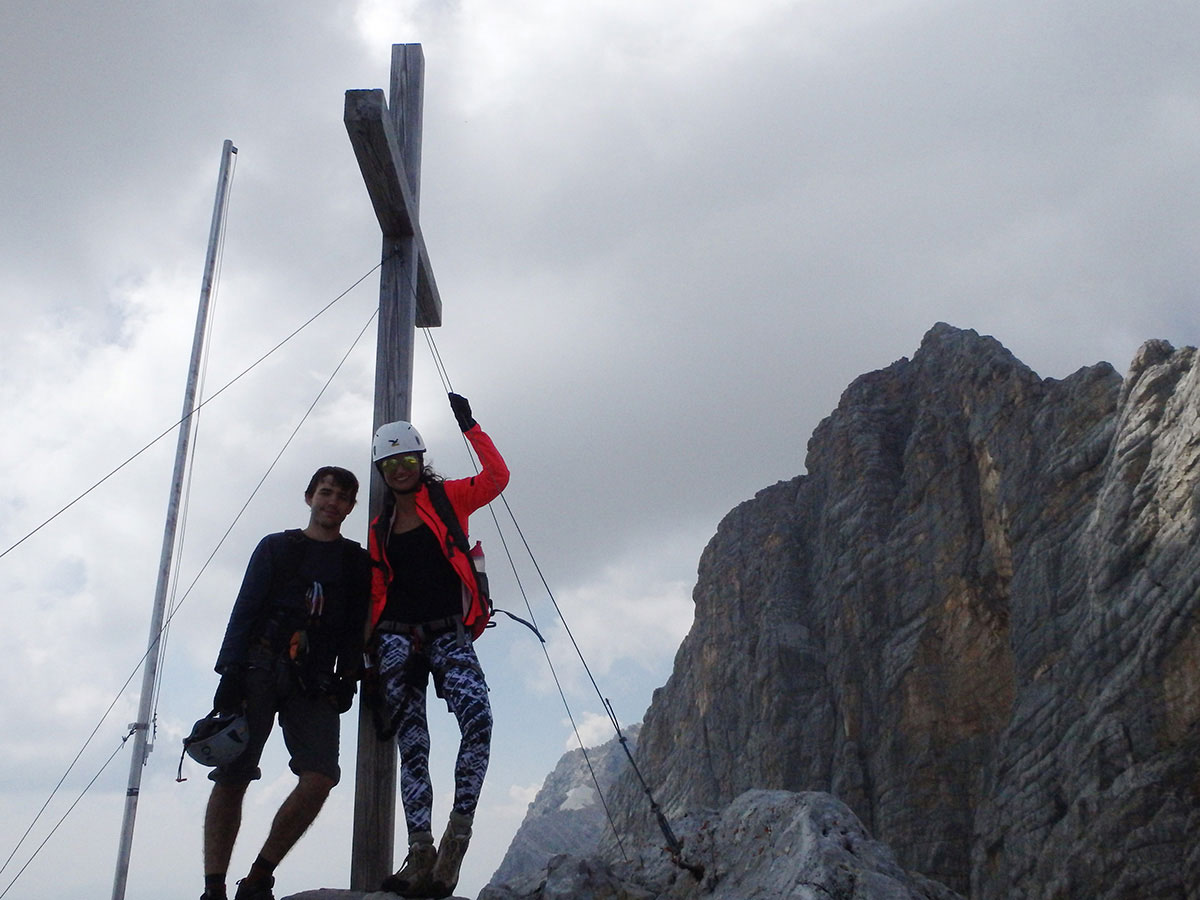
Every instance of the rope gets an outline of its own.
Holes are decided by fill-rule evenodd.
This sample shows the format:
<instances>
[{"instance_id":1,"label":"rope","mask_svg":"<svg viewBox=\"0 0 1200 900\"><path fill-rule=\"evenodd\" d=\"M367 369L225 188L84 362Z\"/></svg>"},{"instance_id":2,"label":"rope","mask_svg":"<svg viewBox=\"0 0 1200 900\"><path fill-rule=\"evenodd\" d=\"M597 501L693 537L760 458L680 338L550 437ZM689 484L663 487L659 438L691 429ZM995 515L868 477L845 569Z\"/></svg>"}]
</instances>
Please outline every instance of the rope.
<instances>
[{"instance_id":1,"label":"rope","mask_svg":"<svg viewBox=\"0 0 1200 900\"><path fill-rule=\"evenodd\" d=\"M678 866L687 870L699 881L705 872L701 866L683 861L682 846L654 797L628 745L610 700L605 698L532 550L506 497L502 493L499 499L503 505L557 615L562 624L605 711L634 772L649 801L652 813L667 842L672 859ZM541 639L542 651L564 706L622 856L628 860L622 841L604 794L581 736L568 700L546 646L546 641ZM541 638L535 615L502 528L490 502L488 508L506 556L536 633ZM449 375L429 329L424 329L427 343L433 355L436 368L445 390L452 391ZM471 453L470 442L463 438L477 475L480 469Z\"/></svg>"},{"instance_id":2,"label":"rope","mask_svg":"<svg viewBox=\"0 0 1200 900\"><path fill-rule=\"evenodd\" d=\"M171 433L191 416L219 396L290 341L381 267L391 256L382 260L282 340L201 403L190 413L172 424L124 461L36 527L0 553L0 560L56 519Z\"/></svg>"},{"instance_id":3,"label":"rope","mask_svg":"<svg viewBox=\"0 0 1200 900\"><path fill-rule=\"evenodd\" d=\"M651 809L668 845L672 859L677 865L690 871L699 880L703 874L703 870L685 862L682 856L682 847L657 803L628 745L627 739L623 733L610 700L605 698L585 658L526 538L506 498L500 496L505 508L555 610L606 713L631 766L649 801ZM594 782L621 852L625 856L623 844L591 765L590 759L576 728L576 736L586 760ZM554 670L547 651L543 649L553 674ZM554 674L556 685L559 678ZM571 717L573 729L575 720Z\"/></svg>"},{"instance_id":4,"label":"rope","mask_svg":"<svg viewBox=\"0 0 1200 900\"><path fill-rule=\"evenodd\" d=\"M147 654L143 653L142 657L135 666L115 697L103 714L95 727L71 762L51 793L3 864L0 868L0 874L6 869L64 783L67 778L86 750L113 709L120 700L126 690L140 669Z\"/></svg>"},{"instance_id":5,"label":"rope","mask_svg":"<svg viewBox=\"0 0 1200 900\"><path fill-rule=\"evenodd\" d=\"M122 746L125 746L125 742L133 736L132 728L124 738L121 738L121 743L117 745L115 750L108 757L95 775L91 775L91 780L84 786L83 791L80 791L78 796L59 819L59 821L54 823L54 828L50 829L50 833L43 838L41 844L37 844L37 848L20 868L16 875L13 876L12 881L8 882L8 887L4 888L4 893L0 893L0 900L6 897L12 888L13 884L16 884L19 877L25 874L25 870L29 868L30 863L37 859L37 854L42 852L42 847L47 845L49 841L59 829L62 825L72 813L79 804L79 800L83 799L85 794L91 790L91 786L96 784L96 779L100 778L104 773L104 769L108 769L109 763L113 762L121 750ZM12 859L11 855L8 859ZM9 865L6 861L5 865ZM29 832L24 833L29 835ZM12 851L15 853L18 851Z\"/></svg>"}]
</instances>

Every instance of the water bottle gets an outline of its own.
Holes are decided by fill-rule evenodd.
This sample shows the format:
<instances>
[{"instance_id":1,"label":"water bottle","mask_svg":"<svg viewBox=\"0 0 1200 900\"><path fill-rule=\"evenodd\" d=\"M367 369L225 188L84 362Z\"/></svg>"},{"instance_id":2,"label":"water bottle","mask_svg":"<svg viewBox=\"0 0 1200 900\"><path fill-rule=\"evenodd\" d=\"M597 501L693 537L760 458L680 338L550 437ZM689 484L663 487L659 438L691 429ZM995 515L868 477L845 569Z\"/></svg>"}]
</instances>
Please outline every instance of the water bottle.
<instances>
[{"instance_id":1,"label":"water bottle","mask_svg":"<svg viewBox=\"0 0 1200 900\"><path fill-rule=\"evenodd\" d=\"M476 541L469 553L477 578L477 582L481 596L486 605L490 600L490 594L486 566L485 555L480 542Z\"/></svg>"}]
</instances>

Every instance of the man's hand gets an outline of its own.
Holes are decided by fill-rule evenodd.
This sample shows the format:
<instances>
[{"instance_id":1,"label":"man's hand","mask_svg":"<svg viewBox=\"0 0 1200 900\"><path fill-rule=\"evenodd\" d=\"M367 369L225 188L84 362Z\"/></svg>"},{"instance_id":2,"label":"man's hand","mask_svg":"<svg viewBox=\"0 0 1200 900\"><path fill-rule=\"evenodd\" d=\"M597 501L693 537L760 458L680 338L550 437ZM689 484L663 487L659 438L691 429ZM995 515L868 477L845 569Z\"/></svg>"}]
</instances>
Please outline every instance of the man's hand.
<instances>
[{"instance_id":1,"label":"man's hand","mask_svg":"<svg viewBox=\"0 0 1200 900\"><path fill-rule=\"evenodd\" d=\"M226 667L223 671L213 699L213 707L216 711L226 713L237 713L242 711L245 701L245 671L242 666L232 665Z\"/></svg>"},{"instance_id":2,"label":"man's hand","mask_svg":"<svg viewBox=\"0 0 1200 900\"><path fill-rule=\"evenodd\" d=\"M335 676L330 695L332 701L339 714L345 713L352 707L356 689L355 679L344 676Z\"/></svg>"}]
</instances>

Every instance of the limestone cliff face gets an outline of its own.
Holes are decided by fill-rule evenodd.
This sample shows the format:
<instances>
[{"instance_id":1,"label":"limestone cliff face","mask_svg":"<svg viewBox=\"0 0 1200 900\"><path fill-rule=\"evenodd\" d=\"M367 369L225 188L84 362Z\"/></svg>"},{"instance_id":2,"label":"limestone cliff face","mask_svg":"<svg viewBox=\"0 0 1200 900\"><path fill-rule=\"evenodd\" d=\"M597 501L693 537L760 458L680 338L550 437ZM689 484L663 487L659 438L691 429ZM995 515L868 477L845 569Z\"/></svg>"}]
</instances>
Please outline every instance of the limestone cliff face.
<instances>
[{"instance_id":1,"label":"limestone cliff face","mask_svg":"<svg viewBox=\"0 0 1200 900\"><path fill-rule=\"evenodd\" d=\"M750 788L830 792L848 803L874 837L893 848L901 865L974 898L1183 896L1200 894L1200 422L1200 371L1194 350L1151 341L1140 350L1125 380L1103 363L1059 381L1040 378L991 338L938 324L913 357L856 379L810 440L806 475L767 489L728 514L700 561L694 626L678 652L672 677L655 695L639 739L638 763L668 817L724 806ZM610 803L624 835L653 841L656 829L638 785L622 778Z\"/></svg>"}]
</instances>

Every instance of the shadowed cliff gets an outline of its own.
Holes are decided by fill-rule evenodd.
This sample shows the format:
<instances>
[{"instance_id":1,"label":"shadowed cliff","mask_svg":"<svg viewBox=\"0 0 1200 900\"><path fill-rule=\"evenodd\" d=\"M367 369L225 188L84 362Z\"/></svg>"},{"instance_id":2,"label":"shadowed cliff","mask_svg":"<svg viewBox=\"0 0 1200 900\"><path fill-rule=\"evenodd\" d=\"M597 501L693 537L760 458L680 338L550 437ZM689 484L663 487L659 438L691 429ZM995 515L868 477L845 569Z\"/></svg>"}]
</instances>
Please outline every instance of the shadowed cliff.
<instances>
[{"instance_id":1,"label":"shadowed cliff","mask_svg":"<svg viewBox=\"0 0 1200 900\"><path fill-rule=\"evenodd\" d=\"M807 474L764 490L729 514L702 555L695 592L696 622L678 651L672 677L655 695L639 741L638 762L668 817L724 807L749 788L829 792L847 803L873 836L893 848L901 865L973 897L1174 896L1200 889L1200 778L1200 551L1196 523L1200 473L1200 381L1195 350L1153 341L1142 347L1124 380L1106 363L1082 369L1064 380L1041 379L993 339L939 323L912 357L857 379L809 440ZM639 785L626 776L613 791L613 812L625 841L661 842Z\"/></svg>"}]
</instances>

